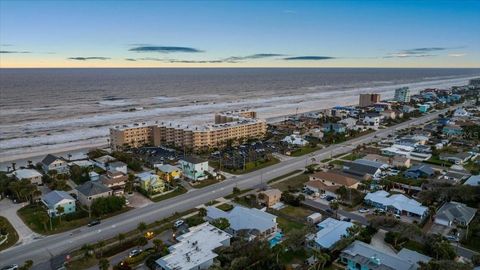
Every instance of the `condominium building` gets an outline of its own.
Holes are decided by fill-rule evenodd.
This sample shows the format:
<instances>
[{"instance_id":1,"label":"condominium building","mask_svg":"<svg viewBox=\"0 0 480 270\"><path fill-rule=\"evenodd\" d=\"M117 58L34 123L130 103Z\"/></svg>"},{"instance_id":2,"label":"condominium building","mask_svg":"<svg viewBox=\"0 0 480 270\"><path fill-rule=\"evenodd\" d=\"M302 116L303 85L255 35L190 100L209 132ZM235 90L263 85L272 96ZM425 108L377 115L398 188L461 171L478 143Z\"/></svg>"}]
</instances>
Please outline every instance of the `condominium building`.
<instances>
[{"instance_id":1,"label":"condominium building","mask_svg":"<svg viewBox=\"0 0 480 270\"><path fill-rule=\"evenodd\" d=\"M359 106L362 107L367 107L380 102L380 94L372 93L368 93L366 94L360 94L359 99Z\"/></svg>"},{"instance_id":2,"label":"condominium building","mask_svg":"<svg viewBox=\"0 0 480 270\"><path fill-rule=\"evenodd\" d=\"M406 103L410 102L410 89L407 87L403 87L395 90L395 93L394 100L398 102L402 102Z\"/></svg>"},{"instance_id":3,"label":"condominium building","mask_svg":"<svg viewBox=\"0 0 480 270\"><path fill-rule=\"evenodd\" d=\"M202 125L188 125L171 122L156 122L150 126L144 123L135 125L125 126L120 126L110 129L110 134L111 146L113 150L118 150L124 147L139 147L150 144L155 146L166 145L175 147L192 149L196 151L206 149L225 146L229 140L233 142L251 138L263 138L267 130L267 125L265 120L256 118L256 112L244 110L246 111L234 111L219 113L215 115L215 123Z\"/></svg>"}]
</instances>

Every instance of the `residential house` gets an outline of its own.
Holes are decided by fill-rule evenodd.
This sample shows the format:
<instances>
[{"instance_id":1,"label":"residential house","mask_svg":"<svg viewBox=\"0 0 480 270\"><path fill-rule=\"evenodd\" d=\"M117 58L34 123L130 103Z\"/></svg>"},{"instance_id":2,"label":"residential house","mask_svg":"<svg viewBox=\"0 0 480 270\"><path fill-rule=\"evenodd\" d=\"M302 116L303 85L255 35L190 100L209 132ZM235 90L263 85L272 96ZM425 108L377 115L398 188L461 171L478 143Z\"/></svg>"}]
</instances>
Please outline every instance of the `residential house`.
<instances>
[{"instance_id":1,"label":"residential house","mask_svg":"<svg viewBox=\"0 0 480 270\"><path fill-rule=\"evenodd\" d=\"M391 119L393 120L397 118L397 112L394 110L385 110L380 112L380 115L383 116L384 119Z\"/></svg>"},{"instance_id":2,"label":"residential house","mask_svg":"<svg viewBox=\"0 0 480 270\"><path fill-rule=\"evenodd\" d=\"M463 170L459 170L449 169L446 173L440 176L439 175L439 179L444 180L451 184L457 184L470 177L472 175L467 172Z\"/></svg>"},{"instance_id":3,"label":"residential house","mask_svg":"<svg viewBox=\"0 0 480 270\"><path fill-rule=\"evenodd\" d=\"M226 212L210 205L207 209L207 213L206 220L211 221L221 218L225 218L229 221L230 227L226 231L233 235L237 235L242 232L243 232L252 237L258 236L263 237L267 237L277 231L277 227L276 216L261 210L254 208L248 208L241 206L235 206L230 212Z\"/></svg>"},{"instance_id":4,"label":"residential house","mask_svg":"<svg viewBox=\"0 0 480 270\"><path fill-rule=\"evenodd\" d=\"M391 165L393 167L400 168L404 168L404 167L408 168L411 166L411 162L410 158L399 156L387 157L375 154L369 154L361 159L374 161Z\"/></svg>"},{"instance_id":5,"label":"residential house","mask_svg":"<svg viewBox=\"0 0 480 270\"><path fill-rule=\"evenodd\" d=\"M179 161L181 170L182 170L182 174L187 178L194 181L203 180L208 178L206 171L207 173L209 168L208 161L209 160L200 159L192 156L188 156L186 157L185 157Z\"/></svg>"},{"instance_id":6,"label":"residential house","mask_svg":"<svg viewBox=\"0 0 480 270\"><path fill-rule=\"evenodd\" d=\"M89 175L90 181L96 181L100 180L100 176L97 172L93 171L92 171L88 173Z\"/></svg>"},{"instance_id":7,"label":"residential house","mask_svg":"<svg viewBox=\"0 0 480 270\"><path fill-rule=\"evenodd\" d=\"M117 159L109 155L105 155L98 158L94 159L94 162L96 166L106 171L107 169L108 171L108 164L111 162L117 161L115 160Z\"/></svg>"},{"instance_id":8,"label":"residential house","mask_svg":"<svg viewBox=\"0 0 480 270\"><path fill-rule=\"evenodd\" d=\"M78 166L82 168L94 168L92 167L96 164L95 163L89 160L77 160L69 163L69 166Z\"/></svg>"},{"instance_id":9,"label":"residential house","mask_svg":"<svg viewBox=\"0 0 480 270\"><path fill-rule=\"evenodd\" d=\"M331 132L336 133L344 133L346 132L346 128L345 125L337 123L326 123L322 125L323 131L325 133Z\"/></svg>"},{"instance_id":10,"label":"residential house","mask_svg":"<svg viewBox=\"0 0 480 270\"><path fill-rule=\"evenodd\" d=\"M374 104L373 105L373 106L376 112L381 112L387 110L391 110L391 104L386 102L378 102Z\"/></svg>"},{"instance_id":11,"label":"residential house","mask_svg":"<svg viewBox=\"0 0 480 270\"><path fill-rule=\"evenodd\" d=\"M324 134L320 128L312 128L314 129L310 129L305 135L305 137L310 138L321 140L324 136Z\"/></svg>"},{"instance_id":12,"label":"residential house","mask_svg":"<svg viewBox=\"0 0 480 270\"><path fill-rule=\"evenodd\" d=\"M418 108L419 112L424 113L425 113L430 109L430 105L426 104L421 104L417 106L419 107Z\"/></svg>"},{"instance_id":13,"label":"residential house","mask_svg":"<svg viewBox=\"0 0 480 270\"><path fill-rule=\"evenodd\" d=\"M70 195L64 191L53 190L45 195L41 198L42 203L47 207L49 216L55 216L59 215L58 209L61 207L64 209L61 215L65 214L74 213L76 210L76 200Z\"/></svg>"},{"instance_id":14,"label":"residential house","mask_svg":"<svg viewBox=\"0 0 480 270\"><path fill-rule=\"evenodd\" d=\"M160 175L160 178L165 181L170 182L180 179L180 178L182 174L181 170L177 167L169 164L163 164L161 165L157 165L153 166L157 169L158 169L157 174Z\"/></svg>"},{"instance_id":15,"label":"residential house","mask_svg":"<svg viewBox=\"0 0 480 270\"><path fill-rule=\"evenodd\" d=\"M119 171L107 171L106 174L101 176L100 179L101 183L105 186L111 189L112 189L114 195L123 195L125 186L128 180L128 176L125 174Z\"/></svg>"},{"instance_id":16,"label":"residential house","mask_svg":"<svg viewBox=\"0 0 480 270\"><path fill-rule=\"evenodd\" d=\"M29 180L32 184L41 185L42 183L42 174L37 171L38 170L32 169L19 169L13 172L13 174L16 179L20 180L25 179Z\"/></svg>"},{"instance_id":17,"label":"residential house","mask_svg":"<svg viewBox=\"0 0 480 270\"><path fill-rule=\"evenodd\" d=\"M165 189L165 183L160 177L160 176L151 172L143 172L141 173L136 175L137 178L140 184L140 188L141 188L146 191L152 193L160 193L164 191Z\"/></svg>"},{"instance_id":18,"label":"residential house","mask_svg":"<svg viewBox=\"0 0 480 270\"><path fill-rule=\"evenodd\" d=\"M105 197L112 196L112 190L97 181L98 182L96 182L89 181L75 188L77 192L80 203L89 207L94 199Z\"/></svg>"},{"instance_id":19,"label":"residential house","mask_svg":"<svg viewBox=\"0 0 480 270\"><path fill-rule=\"evenodd\" d=\"M477 186L479 186L480 184L480 175L473 175L469 177L464 183L464 185Z\"/></svg>"},{"instance_id":20,"label":"residential house","mask_svg":"<svg viewBox=\"0 0 480 270\"><path fill-rule=\"evenodd\" d=\"M337 197L336 192L339 188L343 186L347 188L357 189L359 181L355 179L337 173L331 172L316 172L310 176L310 181L305 183L304 187L314 192L317 192L321 194L326 194L330 196Z\"/></svg>"},{"instance_id":21,"label":"residential house","mask_svg":"<svg viewBox=\"0 0 480 270\"><path fill-rule=\"evenodd\" d=\"M339 241L344 237L349 236L348 229L354 225L354 224L350 222L342 221L331 218L328 218L316 225L318 231L314 234L310 234L306 236L307 244L310 248L321 249L330 249Z\"/></svg>"},{"instance_id":22,"label":"residential house","mask_svg":"<svg viewBox=\"0 0 480 270\"><path fill-rule=\"evenodd\" d=\"M41 161L42 169L43 169L45 173L49 173L51 171L56 171L57 174L62 174L69 173L69 169L68 164L65 160L57 156L50 154L49 154Z\"/></svg>"},{"instance_id":23,"label":"residential house","mask_svg":"<svg viewBox=\"0 0 480 270\"><path fill-rule=\"evenodd\" d=\"M406 105L405 104L402 108L402 111L405 113L410 113L416 110L414 107Z\"/></svg>"},{"instance_id":24,"label":"residential house","mask_svg":"<svg viewBox=\"0 0 480 270\"><path fill-rule=\"evenodd\" d=\"M380 124L383 118L383 116L377 113L369 113L365 115L362 121L364 124L365 125L369 126L378 127Z\"/></svg>"},{"instance_id":25,"label":"residential house","mask_svg":"<svg viewBox=\"0 0 480 270\"><path fill-rule=\"evenodd\" d=\"M107 170L112 171L117 171L122 173L126 175L127 173L127 164L123 162L119 161L114 161L107 164Z\"/></svg>"},{"instance_id":26,"label":"residential house","mask_svg":"<svg viewBox=\"0 0 480 270\"><path fill-rule=\"evenodd\" d=\"M304 146L308 145L309 142L301 137L298 132L297 132L293 134L285 137L282 141L288 144L293 145L300 146Z\"/></svg>"},{"instance_id":27,"label":"residential house","mask_svg":"<svg viewBox=\"0 0 480 270\"><path fill-rule=\"evenodd\" d=\"M280 202L281 197L282 193L279 189L269 189L259 193L259 201L268 207L271 207L275 205Z\"/></svg>"},{"instance_id":28,"label":"residential house","mask_svg":"<svg viewBox=\"0 0 480 270\"><path fill-rule=\"evenodd\" d=\"M387 250L356 240L349 246L342 251L340 255L339 261L346 265L346 270L414 270L419 269L420 263L428 263L431 259L431 258L417 252L404 248L397 253L390 252Z\"/></svg>"},{"instance_id":29,"label":"residential house","mask_svg":"<svg viewBox=\"0 0 480 270\"><path fill-rule=\"evenodd\" d=\"M417 217L421 219L425 218L428 212L428 208L421 205L422 204L413 199L411 199L402 194L397 194L391 195L387 192L383 190L380 190L372 193L369 193L365 196L364 201L367 205L371 205L377 208L393 212L396 214Z\"/></svg>"},{"instance_id":30,"label":"residential house","mask_svg":"<svg viewBox=\"0 0 480 270\"><path fill-rule=\"evenodd\" d=\"M356 127L358 120L354 118L350 117L343 119L338 122L339 123L345 125L346 129L351 129L349 130L356 129Z\"/></svg>"},{"instance_id":31,"label":"residential house","mask_svg":"<svg viewBox=\"0 0 480 270\"><path fill-rule=\"evenodd\" d=\"M470 115L470 113L463 108L458 108L454 111L453 116L454 117L469 117Z\"/></svg>"},{"instance_id":32,"label":"residential house","mask_svg":"<svg viewBox=\"0 0 480 270\"><path fill-rule=\"evenodd\" d=\"M371 179L369 178L377 179L379 178L383 168L388 167L388 165L383 163L366 160L359 159L352 162L346 162L343 167L343 172L353 175L361 177L365 179Z\"/></svg>"},{"instance_id":33,"label":"residential house","mask_svg":"<svg viewBox=\"0 0 480 270\"><path fill-rule=\"evenodd\" d=\"M440 153L439 158L439 159L443 161L447 161L456 164L461 165L466 163L472 156L472 154L466 152L463 152L459 153Z\"/></svg>"},{"instance_id":34,"label":"residential house","mask_svg":"<svg viewBox=\"0 0 480 270\"><path fill-rule=\"evenodd\" d=\"M203 270L208 269L214 263L214 259L219 255L213 251L220 247L226 247L230 246L231 235L213 226L206 222L197 226L189 228L189 232L179 236L176 239L177 243L169 247L169 254L160 258L154 262L157 264L157 269L166 270Z\"/></svg>"},{"instance_id":35,"label":"residential house","mask_svg":"<svg viewBox=\"0 0 480 270\"><path fill-rule=\"evenodd\" d=\"M420 178L428 178L433 177L435 173L433 169L428 165L422 164L418 165L416 165L405 171L404 176L404 177L409 178L417 179Z\"/></svg>"},{"instance_id":36,"label":"residential house","mask_svg":"<svg viewBox=\"0 0 480 270\"><path fill-rule=\"evenodd\" d=\"M442 132L444 135L451 136L459 136L463 135L463 131L462 127L459 126L454 124L450 124L443 127Z\"/></svg>"},{"instance_id":37,"label":"residential house","mask_svg":"<svg viewBox=\"0 0 480 270\"><path fill-rule=\"evenodd\" d=\"M467 226L473 219L476 213L477 209L469 207L462 203L452 201L450 202L446 202L436 213L434 222L437 224L449 227L456 225Z\"/></svg>"}]
</instances>

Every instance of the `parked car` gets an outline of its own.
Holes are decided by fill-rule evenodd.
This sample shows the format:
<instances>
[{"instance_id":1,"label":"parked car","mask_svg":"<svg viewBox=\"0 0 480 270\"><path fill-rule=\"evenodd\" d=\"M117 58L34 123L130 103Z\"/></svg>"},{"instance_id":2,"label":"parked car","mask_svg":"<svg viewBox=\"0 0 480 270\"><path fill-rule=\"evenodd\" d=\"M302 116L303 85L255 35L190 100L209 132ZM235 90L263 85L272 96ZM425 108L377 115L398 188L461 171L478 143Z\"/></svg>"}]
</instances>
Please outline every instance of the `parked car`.
<instances>
[{"instance_id":1,"label":"parked car","mask_svg":"<svg viewBox=\"0 0 480 270\"><path fill-rule=\"evenodd\" d=\"M129 256L130 258L138 256L143 251L140 249L134 249L129 252Z\"/></svg>"},{"instance_id":2,"label":"parked car","mask_svg":"<svg viewBox=\"0 0 480 270\"><path fill-rule=\"evenodd\" d=\"M343 218L342 221L350 222L351 220L351 218Z\"/></svg>"},{"instance_id":3,"label":"parked car","mask_svg":"<svg viewBox=\"0 0 480 270\"><path fill-rule=\"evenodd\" d=\"M335 199L335 197L331 196L326 196L326 198L325 199L330 202L331 201Z\"/></svg>"},{"instance_id":4,"label":"parked car","mask_svg":"<svg viewBox=\"0 0 480 270\"><path fill-rule=\"evenodd\" d=\"M181 226L185 223L184 220L178 220L174 222L174 227L177 228Z\"/></svg>"},{"instance_id":5,"label":"parked car","mask_svg":"<svg viewBox=\"0 0 480 270\"><path fill-rule=\"evenodd\" d=\"M446 238L448 241L457 242L459 241L458 237L457 237L453 235L449 235L447 236L446 237Z\"/></svg>"},{"instance_id":6,"label":"parked car","mask_svg":"<svg viewBox=\"0 0 480 270\"><path fill-rule=\"evenodd\" d=\"M329 214L333 215L334 213L332 209L326 209L325 212L327 212Z\"/></svg>"},{"instance_id":7,"label":"parked car","mask_svg":"<svg viewBox=\"0 0 480 270\"><path fill-rule=\"evenodd\" d=\"M1 268L1 270L16 270L18 269L18 265L16 264L11 264L13 265L8 265Z\"/></svg>"},{"instance_id":8,"label":"parked car","mask_svg":"<svg viewBox=\"0 0 480 270\"><path fill-rule=\"evenodd\" d=\"M94 220L93 220L88 223L87 226L90 227L100 224L102 222L98 219Z\"/></svg>"},{"instance_id":9,"label":"parked car","mask_svg":"<svg viewBox=\"0 0 480 270\"><path fill-rule=\"evenodd\" d=\"M394 215L396 219L401 219L401 216L397 214Z\"/></svg>"},{"instance_id":10,"label":"parked car","mask_svg":"<svg viewBox=\"0 0 480 270\"><path fill-rule=\"evenodd\" d=\"M365 208L360 209L358 210L360 214L361 213L368 213L369 211L369 209Z\"/></svg>"},{"instance_id":11,"label":"parked car","mask_svg":"<svg viewBox=\"0 0 480 270\"><path fill-rule=\"evenodd\" d=\"M321 194L320 197L322 199L324 199L328 196L325 194Z\"/></svg>"}]
</instances>

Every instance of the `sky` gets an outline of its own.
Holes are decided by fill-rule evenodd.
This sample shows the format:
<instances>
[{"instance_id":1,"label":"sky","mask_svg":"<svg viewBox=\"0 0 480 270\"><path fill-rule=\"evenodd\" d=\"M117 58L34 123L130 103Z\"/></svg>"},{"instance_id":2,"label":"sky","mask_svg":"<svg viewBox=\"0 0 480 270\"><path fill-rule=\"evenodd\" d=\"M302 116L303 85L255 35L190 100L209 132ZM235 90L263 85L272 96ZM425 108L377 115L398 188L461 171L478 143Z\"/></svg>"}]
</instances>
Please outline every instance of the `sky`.
<instances>
[{"instance_id":1,"label":"sky","mask_svg":"<svg viewBox=\"0 0 480 270\"><path fill-rule=\"evenodd\" d=\"M53 67L456 67L480 67L480 1L268 1L126 1L44 1L0 0L0 68Z\"/></svg>"}]
</instances>

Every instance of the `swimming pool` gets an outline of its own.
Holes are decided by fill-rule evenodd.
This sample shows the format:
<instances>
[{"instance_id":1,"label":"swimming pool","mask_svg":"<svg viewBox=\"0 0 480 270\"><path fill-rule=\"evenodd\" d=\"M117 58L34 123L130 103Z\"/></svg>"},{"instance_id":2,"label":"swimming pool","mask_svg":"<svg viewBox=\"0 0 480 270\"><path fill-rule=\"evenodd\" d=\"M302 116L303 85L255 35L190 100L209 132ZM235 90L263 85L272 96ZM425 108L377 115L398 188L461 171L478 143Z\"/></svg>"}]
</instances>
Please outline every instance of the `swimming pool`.
<instances>
[{"instance_id":1,"label":"swimming pool","mask_svg":"<svg viewBox=\"0 0 480 270\"><path fill-rule=\"evenodd\" d=\"M269 240L270 246L271 247L273 247L282 241L283 235L283 233L279 232L278 232Z\"/></svg>"}]
</instances>

